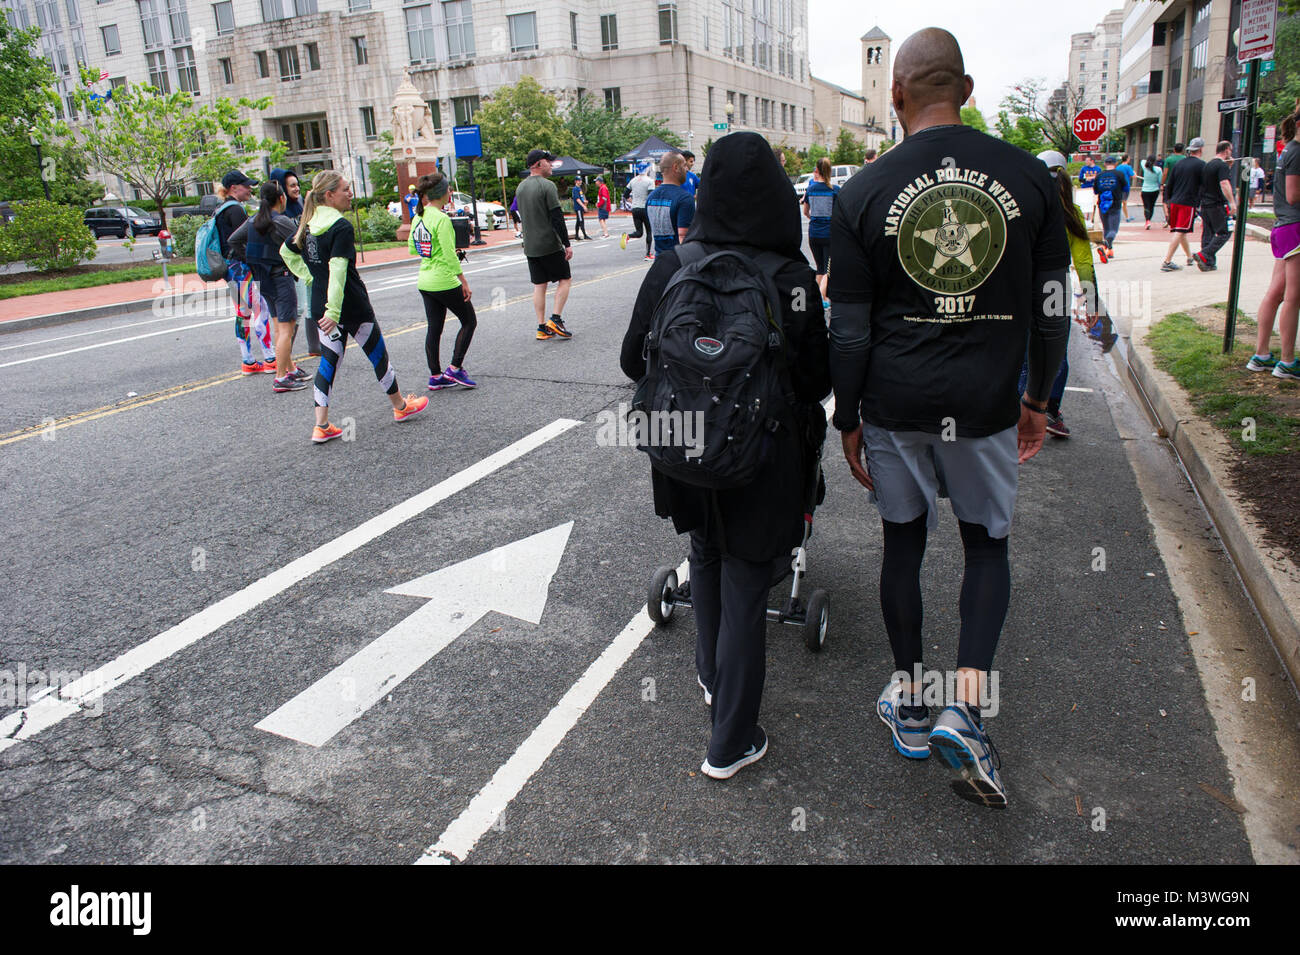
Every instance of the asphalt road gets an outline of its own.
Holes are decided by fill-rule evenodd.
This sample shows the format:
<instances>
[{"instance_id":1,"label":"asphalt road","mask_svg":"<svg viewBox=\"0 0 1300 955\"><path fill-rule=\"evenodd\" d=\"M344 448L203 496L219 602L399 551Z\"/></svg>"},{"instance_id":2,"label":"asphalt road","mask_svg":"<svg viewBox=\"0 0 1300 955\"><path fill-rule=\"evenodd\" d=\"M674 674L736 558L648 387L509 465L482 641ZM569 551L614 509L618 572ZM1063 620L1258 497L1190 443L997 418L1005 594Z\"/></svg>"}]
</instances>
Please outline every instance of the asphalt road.
<instances>
[{"instance_id":1,"label":"asphalt road","mask_svg":"<svg viewBox=\"0 0 1300 955\"><path fill-rule=\"evenodd\" d=\"M767 758L723 784L699 775L710 724L693 674L690 614L653 633L638 624L653 569L682 562L686 545L651 510L647 465L637 451L598 442L598 415L631 399L616 354L646 262L612 240L577 243L567 342L535 342L526 269L517 249L474 255L469 266L481 323L466 364L480 389L435 393L425 414L397 426L358 348L347 350L331 417L355 439L312 446L310 391L275 396L268 376L241 378L229 322L211 314L137 315L0 336L0 554L8 582L0 598L0 673L61 670L120 679L52 717L32 699L1 704L0 755L0 862L414 862L433 847L438 861L756 861L1159 863L1249 862L1252 854L1239 818L1201 788L1233 791L1176 603L1105 395L1113 373L1077 331L1071 341L1070 441L1055 441L1023 469L1012 543L1013 598L998 655L1000 711L988 724L1002 756L1011 807L999 814L956 799L940 766L898 758L872 706L892 667L878 605L879 521L830 438L825 459L829 488L809 555L808 584L830 592L832 622L824 651L809 653L794 628L770 626L763 721L772 742ZM441 613L459 636L400 681L390 658L377 664L381 692L319 746L257 727L342 666L416 612ZM366 278L404 390L424 388L423 315L411 268L372 271ZM924 582L930 665L954 667L962 549L948 511L928 546ZM500 553L470 567L459 587L496 593L446 605L387 590L535 534L564 547ZM546 595L530 623L526 590ZM1106 571L1093 571L1094 547L1106 548Z\"/></svg>"}]
</instances>

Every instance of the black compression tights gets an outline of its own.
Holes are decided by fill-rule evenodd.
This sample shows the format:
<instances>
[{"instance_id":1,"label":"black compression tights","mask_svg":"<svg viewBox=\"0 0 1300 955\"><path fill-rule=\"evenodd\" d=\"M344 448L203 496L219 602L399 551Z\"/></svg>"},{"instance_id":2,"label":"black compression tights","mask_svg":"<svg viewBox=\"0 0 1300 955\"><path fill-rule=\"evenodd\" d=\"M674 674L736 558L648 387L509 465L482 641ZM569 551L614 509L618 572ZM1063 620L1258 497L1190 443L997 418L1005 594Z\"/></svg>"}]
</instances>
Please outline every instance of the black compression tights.
<instances>
[{"instance_id":1,"label":"black compression tights","mask_svg":"<svg viewBox=\"0 0 1300 955\"><path fill-rule=\"evenodd\" d=\"M957 667L989 671L1010 601L1010 577L1007 538L991 539L983 525L958 521L966 560L959 602L961 625ZM906 524L883 521L884 551L881 568L880 587L882 612L898 670L911 673L914 665L922 662L922 609L920 574L927 534L925 514Z\"/></svg>"}]
</instances>

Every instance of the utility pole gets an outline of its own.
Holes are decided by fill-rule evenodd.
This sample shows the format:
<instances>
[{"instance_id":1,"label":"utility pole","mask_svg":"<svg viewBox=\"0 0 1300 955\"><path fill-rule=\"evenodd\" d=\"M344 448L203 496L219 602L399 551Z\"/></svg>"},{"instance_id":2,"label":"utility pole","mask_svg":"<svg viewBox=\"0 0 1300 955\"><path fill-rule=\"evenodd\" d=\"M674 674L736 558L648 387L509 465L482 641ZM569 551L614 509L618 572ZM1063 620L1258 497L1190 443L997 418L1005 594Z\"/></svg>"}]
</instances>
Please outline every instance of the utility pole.
<instances>
[{"instance_id":1,"label":"utility pole","mask_svg":"<svg viewBox=\"0 0 1300 955\"><path fill-rule=\"evenodd\" d=\"M1240 276L1244 254L1244 234L1246 230L1249 196L1249 179L1244 183L1238 181L1237 213L1234 231L1223 347L1223 354L1231 353L1235 340L1235 329L1240 286ZM1257 57L1250 62L1241 157L1239 169L1249 169L1245 159L1253 157L1256 120L1256 103L1260 70L1260 61Z\"/></svg>"}]
</instances>

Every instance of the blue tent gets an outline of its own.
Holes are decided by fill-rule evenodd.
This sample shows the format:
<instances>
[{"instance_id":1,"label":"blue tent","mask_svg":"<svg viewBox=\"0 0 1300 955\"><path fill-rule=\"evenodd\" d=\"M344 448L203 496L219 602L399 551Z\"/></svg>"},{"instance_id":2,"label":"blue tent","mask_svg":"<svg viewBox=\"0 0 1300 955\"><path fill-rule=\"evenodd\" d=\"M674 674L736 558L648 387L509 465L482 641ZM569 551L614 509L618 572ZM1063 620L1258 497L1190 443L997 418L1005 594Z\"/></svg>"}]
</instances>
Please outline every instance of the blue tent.
<instances>
[{"instance_id":1,"label":"blue tent","mask_svg":"<svg viewBox=\"0 0 1300 955\"><path fill-rule=\"evenodd\" d=\"M649 160L657 162L665 154L674 148L657 137L650 137L634 149L616 159L615 163L637 163Z\"/></svg>"}]
</instances>

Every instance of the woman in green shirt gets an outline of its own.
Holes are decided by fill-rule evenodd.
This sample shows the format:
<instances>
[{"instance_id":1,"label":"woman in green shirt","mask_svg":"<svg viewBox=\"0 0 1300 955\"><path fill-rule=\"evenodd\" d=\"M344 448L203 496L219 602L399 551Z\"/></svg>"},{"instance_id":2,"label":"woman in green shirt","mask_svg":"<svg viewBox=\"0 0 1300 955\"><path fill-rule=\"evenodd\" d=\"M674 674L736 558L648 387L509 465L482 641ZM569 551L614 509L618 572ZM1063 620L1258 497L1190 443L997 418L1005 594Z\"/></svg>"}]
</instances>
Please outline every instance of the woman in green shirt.
<instances>
[{"instance_id":1,"label":"woman in green shirt","mask_svg":"<svg viewBox=\"0 0 1300 955\"><path fill-rule=\"evenodd\" d=\"M1141 190L1145 219L1145 229L1150 230L1156 201L1160 192L1162 173L1161 165L1153 154L1141 161L1142 183Z\"/></svg>"},{"instance_id":2,"label":"woman in green shirt","mask_svg":"<svg viewBox=\"0 0 1300 955\"><path fill-rule=\"evenodd\" d=\"M430 376L427 389L434 391L458 385L473 389L477 385L464 370L463 363L477 324L469 283L463 272L456 250L454 229L443 209L449 199L449 182L442 173L436 171L421 177L415 187L421 210L413 224L408 243L408 252L421 258L417 285L424 303L428 326L425 347ZM440 361L440 340L449 309L460 321L451 362L443 371Z\"/></svg>"}]
</instances>

